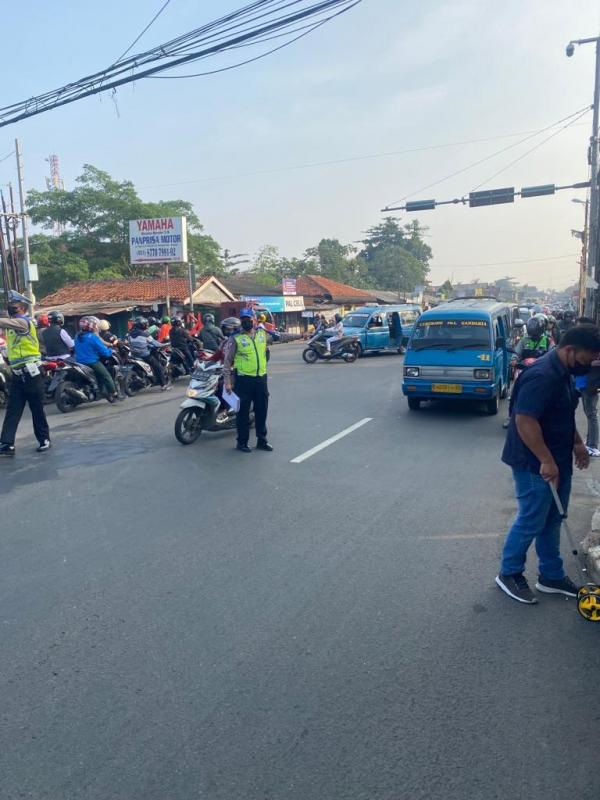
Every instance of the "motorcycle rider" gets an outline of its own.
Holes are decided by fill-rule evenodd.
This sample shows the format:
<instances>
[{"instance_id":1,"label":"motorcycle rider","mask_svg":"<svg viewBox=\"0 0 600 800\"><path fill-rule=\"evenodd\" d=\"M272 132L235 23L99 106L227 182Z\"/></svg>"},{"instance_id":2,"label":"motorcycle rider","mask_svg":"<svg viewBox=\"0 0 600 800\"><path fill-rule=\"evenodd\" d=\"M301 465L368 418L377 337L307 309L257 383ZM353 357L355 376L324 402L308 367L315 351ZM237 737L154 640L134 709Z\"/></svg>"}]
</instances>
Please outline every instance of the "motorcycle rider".
<instances>
[{"instance_id":1,"label":"motorcycle rider","mask_svg":"<svg viewBox=\"0 0 600 800\"><path fill-rule=\"evenodd\" d=\"M518 343L515 349L515 353L519 361L523 361L529 358L537 358L547 352L551 346L550 340L545 331L545 318L541 320L542 314L534 316L527 320L526 327L527 335L522 338Z\"/></svg>"},{"instance_id":2,"label":"motorcycle rider","mask_svg":"<svg viewBox=\"0 0 600 800\"><path fill-rule=\"evenodd\" d=\"M112 403L119 397L112 377L106 367L101 361L101 357L108 358L112 356L112 350L102 340L96 331L97 323L94 317L84 317L79 320L79 331L75 338L75 358L78 363L88 366L94 371L100 389L105 389L108 402Z\"/></svg>"},{"instance_id":3,"label":"motorcycle rider","mask_svg":"<svg viewBox=\"0 0 600 800\"><path fill-rule=\"evenodd\" d=\"M566 331L575 325L575 314L573 310L569 309L563 311L562 316L558 323L558 327L559 337L563 335Z\"/></svg>"},{"instance_id":4,"label":"motorcycle rider","mask_svg":"<svg viewBox=\"0 0 600 800\"><path fill-rule=\"evenodd\" d=\"M257 441L256 448L270 452L274 449L267 440L266 422L268 409L267 362L266 352L268 335L264 329L255 327L255 312L249 308L243 308L240 313L241 332L231 334L224 348L224 385L226 390L230 392L234 389L240 400L240 407L236 417L237 427L237 442L236 449L245 453L251 452L248 442L250 427L250 407L254 406ZM235 369L235 383L232 376L232 369Z\"/></svg>"},{"instance_id":5,"label":"motorcycle rider","mask_svg":"<svg viewBox=\"0 0 600 800\"><path fill-rule=\"evenodd\" d=\"M0 317L0 329L5 330L7 355L13 378L10 385L4 421L0 435L0 457L12 457L16 454L14 444L17 430L25 405L29 405L32 417L34 433L38 442L37 452L45 452L51 447L49 428L43 405L44 378L39 368L41 361L41 353L34 321L26 315L31 301L23 295L13 290L9 290L7 307L8 317Z\"/></svg>"},{"instance_id":6,"label":"motorcycle rider","mask_svg":"<svg viewBox=\"0 0 600 800\"><path fill-rule=\"evenodd\" d=\"M170 333L170 341L173 347L181 351L183 355L189 372L192 371L195 358L194 357L193 344L192 337L184 327L181 318L175 317L172 321L172 325Z\"/></svg>"},{"instance_id":7,"label":"motorcycle rider","mask_svg":"<svg viewBox=\"0 0 600 800\"><path fill-rule=\"evenodd\" d=\"M112 334L110 330L111 326L109 321L105 319L101 319L98 326L99 332L99 336L107 345L112 347L118 345L118 337Z\"/></svg>"},{"instance_id":8,"label":"motorcycle rider","mask_svg":"<svg viewBox=\"0 0 600 800\"><path fill-rule=\"evenodd\" d=\"M204 326L199 332L197 337L205 349L216 352L221 349L226 337L215 323L214 315L210 313L206 313L203 318Z\"/></svg>"},{"instance_id":9,"label":"motorcycle rider","mask_svg":"<svg viewBox=\"0 0 600 800\"><path fill-rule=\"evenodd\" d=\"M163 391L168 391L171 387L170 383L165 373L163 366L158 357L157 352L163 346L149 335L147 330L148 326L148 320L144 317L139 317L135 318L133 326L128 333L128 337L133 357L141 358L149 364Z\"/></svg>"},{"instance_id":10,"label":"motorcycle rider","mask_svg":"<svg viewBox=\"0 0 600 800\"><path fill-rule=\"evenodd\" d=\"M74 348L74 342L69 334L64 328L64 317L61 312L51 311L48 316L49 326L40 332L40 337L44 345L46 358L58 358L62 360L69 360Z\"/></svg>"},{"instance_id":11,"label":"motorcycle rider","mask_svg":"<svg viewBox=\"0 0 600 800\"><path fill-rule=\"evenodd\" d=\"M157 336L159 329L159 322L157 318L153 316L148 316L148 332L153 338L157 338Z\"/></svg>"},{"instance_id":12,"label":"motorcycle rider","mask_svg":"<svg viewBox=\"0 0 600 800\"><path fill-rule=\"evenodd\" d=\"M157 337L156 337L159 342L163 342L169 338L171 327L171 318L167 315L163 316L161 321L161 325L159 329Z\"/></svg>"},{"instance_id":13,"label":"motorcycle rider","mask_svg":"<svg viewBox=\"0 0 600 800\"><path fill-rule=\"evenodd\" d=\"M331 347L332 343L338 341L344 337L344 331L342 319L342 315L336 312L335 317L335 322L334 326L326 329L326 333L333 332L333 335L326 339L327 354L331 354Z\"/></svg>"}]
</instances>

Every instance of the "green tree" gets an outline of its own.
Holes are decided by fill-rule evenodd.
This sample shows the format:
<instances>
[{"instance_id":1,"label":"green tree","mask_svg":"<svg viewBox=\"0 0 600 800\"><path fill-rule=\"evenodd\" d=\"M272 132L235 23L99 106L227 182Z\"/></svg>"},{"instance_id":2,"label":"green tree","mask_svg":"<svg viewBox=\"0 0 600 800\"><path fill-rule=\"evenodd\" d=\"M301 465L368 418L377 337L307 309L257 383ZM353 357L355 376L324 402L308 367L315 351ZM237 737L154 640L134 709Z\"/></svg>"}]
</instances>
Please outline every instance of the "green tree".
<instances>
[{"instance_id":1,"label":"green tree","mask_svg":"<svg viewBox=\"0 0 600 800\"><path fill-rule=\"evenodd\" d=\"M369 229L363 242L364 246L358 257L366 267L366 279L371 286L383 289L393 290L401 293L414 290L416 285L425 283L429 268L429 261L432 255L431 248L423 240L424 230L417 220L402 227L394 217L386 217L383 222Z\"/></svg>"},{"instance_id":2,"label":"green tree","mask_svg":"<svg viewBox=\"0 0 600 800\"><path fill-rule=\"evenodd\" d=\"M251 272L261 276L267 273L272 273L277 274L278 267L281 260L278 249L275 245L267 244L259 248L251 263Z\"/></svg>"},{"instance_id":3,"label":"green tree","mask_svg":"<svg viewBox=\"0 0 600 800\"><path fill-rule=\"evenodd\" d=\"M308 248L305 253L306 260L314 262L315 267L313 272L346 284L353 271L351 264L355 251L351 245L344 245L337 239L322 239L316 247Z\"/></svg>"},{"instance_id":4,"label":"green tree","mask_svg":"<svg viewBox=\"0 0 600 800\"><path fill-rule=\"evenodd\" d=\"M448 279L441 285L439 290L443 297L447 299L451 297L453 290L452 282Z\"/></svg>"},{"instance_id":5,"label":"green tree","mask_svg":"<svg viewBox=\"0 0 600 800\"><path fill-rule=\"evenodd\" d=\"M35 235L30 238L30 246L32 257L32 261L38 264L39 280L35 287L36 296L42 297L52 293L68 282L74 282L88 279L90 275L87 261L79 255L70 251L61 239L48 237L43 235Z\"/></svg>"},{"instance_id":6,"label":"green tree","mask_svg":"<svg viewBox=\"0 0 600 800\"><path fill-rule=\"evenodd\" d=\"M223 269L218 242L205 233L191 203L178 199L149 203L142 201L131 181L117 181L107 173L91 165L84 165L83 174L77 178L74 190L29 191L27 200L32 222L50 231L58 222L66 231L61 237L36 236L36 247L42 249L45 241L52 251L67 253L86 262L88 270L86 277L103 279L138 274L146 274L155 268L129 264L128 221L132 219L172 216L187 216L189 256L195 265L197 274L220 273ZM52 283L58 287L75 279L62 265L64 259L53 264L54 275ZM39 259L37 252L32 246L32 258Z\"/></svg>"}]
</instances>

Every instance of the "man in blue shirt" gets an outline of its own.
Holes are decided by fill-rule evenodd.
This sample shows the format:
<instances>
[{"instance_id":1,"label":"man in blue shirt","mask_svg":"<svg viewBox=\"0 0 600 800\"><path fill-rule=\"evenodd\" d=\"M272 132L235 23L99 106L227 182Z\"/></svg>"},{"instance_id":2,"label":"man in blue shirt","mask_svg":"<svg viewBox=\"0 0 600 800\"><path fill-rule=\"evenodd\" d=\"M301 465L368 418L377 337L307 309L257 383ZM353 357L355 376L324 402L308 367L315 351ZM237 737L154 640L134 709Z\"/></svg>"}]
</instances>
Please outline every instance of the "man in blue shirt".
<instances>
[{"instance_id":1,"label":"man in blue shirt","mask_svg":"<svg viewBox=\"0 0 600 800\"><path fill-rule=\"evenodd\" d=\"M589 466L589 454L576 428L575 411L578 402L572 377L586 374L600 353L600 330L594 325L581 325L570 329L564 333L559 346L542 357L520 376L514 388L511 403L511 416L502 460L512 468L518 503L518 513L505 541L500 570L495 582L503 591L519 602L532 604L537 602L523 574L529 547L534 539L539 562L539 575L536 587L537 591L577 596L577 587L565 574L560 553L560 532L561 520L548 483L556 484L564 510L568 507L574 458L579 469Z\"/></svg>"},{"instance_id":2,"label":"man in blue shirt","mask_svg":"<svg viewBox=\"0 0 600 800\"><path fill-rule=\"evenodd\" d=\"M112 356L112 350L106 346L96 332L96 320L91 317L82 317L79 322L79 332L74 340L75 360L79 363L90 367L95 374L100 388L104 387L108 401L112 403L119 397L112 377L100 359Z\"/></svg>"}]
</instances>

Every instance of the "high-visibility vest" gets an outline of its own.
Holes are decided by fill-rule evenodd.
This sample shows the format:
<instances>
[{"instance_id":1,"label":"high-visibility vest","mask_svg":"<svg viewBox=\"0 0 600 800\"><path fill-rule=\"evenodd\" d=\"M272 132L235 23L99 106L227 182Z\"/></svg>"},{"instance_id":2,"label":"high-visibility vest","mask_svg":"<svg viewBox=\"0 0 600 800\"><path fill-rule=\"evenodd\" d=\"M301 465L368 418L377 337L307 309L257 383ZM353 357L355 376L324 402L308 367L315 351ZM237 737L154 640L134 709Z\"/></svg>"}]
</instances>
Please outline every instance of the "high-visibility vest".
<instances>
[{"instance_id":1,"label":"high-visibility vest","mask_svg":"<svg viewBox=\"0 0 600 800\"><path fill-rule=\"evenodd\" d=\"M6 330L6 340L7 352L9 364L13 367L20 367L27 363L41 360L41 355L39 343L35 326L33 322L25 317L21 317L29 323L29 332L23 333L9 329Z\"/></svg>"},{"instance_id":2,"label":"high-visibility vest","mask_svg":"<svg viewBox=\"0 0 600 800\"><path fill-rule=\"evenodd\" d=\"M549 340L546 334L543 334L537 341L528 336L524 338L522 354L526 352L536 353L548 351L549 345Z\"/></svg>"},{"instance_id":3,"label":"high-visibility vest","mask_svg":"<svg viewBox=\"0 0 600 800\"><path fill-rule=\"evenodd\" d=\"M267 335L265 331L261 329L256 329L253 337L245 332L235 335L236 349L234 360L234 367L238 375L257 377L266 375L267 369L267 361L266 357L267 343Z\"/></svg>"}]
</instances>

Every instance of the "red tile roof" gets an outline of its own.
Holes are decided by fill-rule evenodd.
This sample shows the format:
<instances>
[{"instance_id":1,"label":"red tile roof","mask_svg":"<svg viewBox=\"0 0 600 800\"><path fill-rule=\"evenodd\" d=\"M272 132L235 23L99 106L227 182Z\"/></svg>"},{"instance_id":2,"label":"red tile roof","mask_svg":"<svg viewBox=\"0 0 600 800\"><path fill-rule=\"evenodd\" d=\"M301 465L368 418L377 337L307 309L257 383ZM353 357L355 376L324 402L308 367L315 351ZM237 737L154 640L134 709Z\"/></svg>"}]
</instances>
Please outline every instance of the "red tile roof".
<instances>
[{"instance_id":1,"label":"red tile roof","mask_svg":"<svg viewBox=\"0 0 600 800\"><path fill-rule=\"evenodd\" d=\"M318 297L329 296L333 302L343 303L364 302L374 302L374 296L365 290L334 281L328 278L316 275L300 276L297 281L297 294L307 297Z\"/></svg>"},{"instance_id":2,"label":"red tile roof","mask_svg":"<svg viewBox=\"0 0 600 800\"><path fill-rule=\"evenodd\" d=\"M164 301L167 293L166 280L162 278L137 278L117 280L97 281L83 281L70 284L43 298L38 301L39 306L61 305L71 303L102 302L126 302L131 301L136 304L146 304ZM187 279L181 278L170 278L169 283L169 291L171 298L174 302L181 302L189 297L189 283ZM197 289L209 280L209 276L203 276L196 284Z\"/></svg>"}]
</instances>

